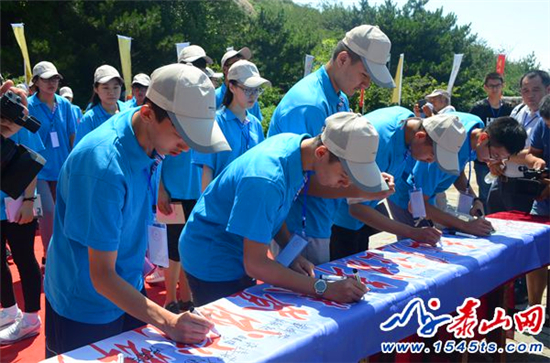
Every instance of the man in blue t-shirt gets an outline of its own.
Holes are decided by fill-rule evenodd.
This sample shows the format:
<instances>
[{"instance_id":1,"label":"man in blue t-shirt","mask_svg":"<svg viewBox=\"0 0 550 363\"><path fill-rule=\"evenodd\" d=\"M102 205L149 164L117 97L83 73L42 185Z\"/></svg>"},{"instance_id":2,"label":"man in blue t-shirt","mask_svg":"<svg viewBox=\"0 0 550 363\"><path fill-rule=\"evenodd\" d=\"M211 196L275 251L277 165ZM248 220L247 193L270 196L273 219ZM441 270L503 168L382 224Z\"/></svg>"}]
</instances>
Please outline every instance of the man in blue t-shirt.
<instances>
[{"instance_id":1,"label":"man in blue t-shirt","mask_svg":"<svg viewBox=\"0 0 550 363\"><path fill-rule=\"evenodd\" d=\"M510 117L503 117L495 119L491 124L484 128L481 120L477 116L460 112L451 112L447 114L459 117L466 131L466 139L458 153L459 159L458 168L453 170L443 170L440 163L428 163L417 161L411 170L405 173L402 178L396 178L396 193L390 196L388 204L394 218L399 221L411 225L416 225L409 210L409 192L420 187L424 196L427 219L447 227L478 236L488 236L492 230L492 224L483 218L476 218L465 221L434 206L436 194L445 191L453 184L458 191L472 197L470 215L484 214L482 201L477 198L470 186L471 172L467 178L464 172L466 165L477 159L485 163L496 162L506 159L522 150L526 137L525 129Z\"/></svg>"},{"instance_id":2,"label":"man in blue t-shirt","mask_svg":"<svg viewBox=\"0 0 550 363\"><path fill-rule=\"evenodd\" d=\"M466 135L464 128L456 116L445 114L436 115L423 120L414 117L412 112L402 107L395 106L374 111L363 116L372 123L379 135L379 141L377 157L377 164L381 170L390 174L396 178L401 178L407 164L414 163L414 160L430 163L436 160L441 168L458 171L458 152L464 142ZM376 209L379 201L366 202L351 200L342 202L336 215L331 238L331 259L338 259L368 249L368 237L364 236L361 230L363 223L375 229L406 237L418 241L434 244L439 241L442 232L430 227L416 228L391 219L386 215Z\"/></svg>"},{"instance_id":3,"label":"man in blue t-shirt","mask_svg":"<svg viewBox=\"0 0 550 363\"><path fill-rule=\"evenodd\" d=\"M385 64L391 48L391 41L377 26L361 25L347 32L343 40L338 43L329 62L318 70L304 78L292 87L278 105L274 112L269 126L268 137L285 132L301 134L306 133L315 136L321 133L326 118L340 111L349 111L349 98L357 91L369 87L371 79L380 87L394 87L394 82ZM330 260L330 237L333 220L339 201L312 197L300 197L293 204L286 222L290 231L298 232L302 230L302 219L306 220L305 232L309 242L303 255L316 265ZM305 216L301 215L305 209Z\"/></svg>"},{"instance_id":4,"label":"man in blue t-shirt","mask_svg":"<svg viewBox=\"0 0 550 363\"><path fill-rule=\"evenodd\" d=\"M144 105L115 115L81 141L69 156L60 173L53 239L49 247L44 286L46 298L46 344L48 356L60 354L120 333L146 323L154 325L174 340L189 343L200 343L213 325L207 320L190 313L176 314L164 309L142 295L143 285L142 269L147 247L147 231L152 219L151 202L153 172L163 155L176 155L191 148L205 152L227 151L229 146L215 120L215 100L213 85L199 69L187 65L173 64L157 69L153 74Z\"/></svg>"},{"instance_id":5,"label":"man in blue t-shirt","mask_svg":"<svg viewBox=\"0 0 550 363\"><path fill-rule=\"evenodd\" d=\"M313 278L313 266L301 256L294 257L288 268L268 257L269 246L273 237L281 247L286 245L291 238L284 222L292 203L301 194L315 193L326 196L341 197L333 193L344 193L351 197L365 197L392 188L394 183L386 183L375 162L378 135L373 127L359 115L343 111L326 119L326 128L322 134L312 139L308 134L299 135L286 133L269 138L233 161L206 189L198 201L180 237L180 248L181 260L186 271L195 303L202 305L237 292L254 284L254 279L302 293L319 296L341 302L358 301L366 291L365 287L353 278L328 284L324 281ZM316 178L310 178L314 172Z\"/></svg>"}]
</instances>

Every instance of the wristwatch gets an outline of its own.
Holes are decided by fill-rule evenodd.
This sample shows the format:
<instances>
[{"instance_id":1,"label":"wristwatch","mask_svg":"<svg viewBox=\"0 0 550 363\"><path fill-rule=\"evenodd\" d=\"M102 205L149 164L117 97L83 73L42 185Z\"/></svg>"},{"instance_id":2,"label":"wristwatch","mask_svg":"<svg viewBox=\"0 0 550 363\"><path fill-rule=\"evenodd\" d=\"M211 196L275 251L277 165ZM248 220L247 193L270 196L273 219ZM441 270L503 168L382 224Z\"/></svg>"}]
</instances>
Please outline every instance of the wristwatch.
<instances>
[{"instance_id":1,"label":"wristwatch","mask_svg":"<svg viewBox=\"0 0 550 363\"><path fill-rule=\"evenodd\" d=\"M326 291L328 286L326 281L322 279L318 279L315 283L314 285L315 293L320 296L322 296L325 292Z\"/></svg>"}]
</instances>

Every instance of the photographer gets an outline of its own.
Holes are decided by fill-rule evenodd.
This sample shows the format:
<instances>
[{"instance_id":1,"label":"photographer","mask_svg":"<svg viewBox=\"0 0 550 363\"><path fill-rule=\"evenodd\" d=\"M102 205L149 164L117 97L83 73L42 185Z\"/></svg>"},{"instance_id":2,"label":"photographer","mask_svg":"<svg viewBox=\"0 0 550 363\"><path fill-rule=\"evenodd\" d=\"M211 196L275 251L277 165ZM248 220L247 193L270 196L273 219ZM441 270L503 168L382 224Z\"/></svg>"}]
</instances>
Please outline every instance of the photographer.
<instances>
[{"instance_id":1,"label":"photographer","mask_svg":"<svg viewBox=\"0 0 550 363\"><path fill-rule=\"evenodd\" d=\"M9 220L6 213L5 198L9 196L3 192L0 193L1 245L1 304L3 308L0 312L0 344L9 344L27 337L39 334L41 323L38 313L40 309L41 277L39 266L34 254L34 241L36 226L33 210L33 202L35 198L36 178L26 187L21 196L10 210L14 213ZM39 136L35 134L6 118L1 118L1 135L16 143L24 145L38 152L42 151L44 147ZM11 273L7 264L6 243L9 244L10 250L21 277L25 310L24 314L18 307L15 298ZM24 91L13 87L13 82L7 81L2 87L0 91L2 95L8 91L16 93L21 99L21 104L26 106L27 102ZM3 139L3 143L8 141Z\"/></svg>"}]
</instances>

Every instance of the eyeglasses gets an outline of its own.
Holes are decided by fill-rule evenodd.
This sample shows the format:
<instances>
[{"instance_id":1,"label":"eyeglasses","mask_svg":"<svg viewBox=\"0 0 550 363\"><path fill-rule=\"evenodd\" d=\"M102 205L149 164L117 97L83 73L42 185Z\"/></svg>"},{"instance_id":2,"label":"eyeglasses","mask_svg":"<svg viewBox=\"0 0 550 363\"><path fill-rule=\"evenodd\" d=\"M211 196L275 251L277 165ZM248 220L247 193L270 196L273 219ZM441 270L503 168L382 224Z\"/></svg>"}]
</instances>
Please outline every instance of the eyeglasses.
<instances>
[{"instance_id":1,"label":"eyeglasses","mask_svg":"<svg viewBox=\"0 0 550 363\"><path fill-rule=\"evenodd\" d=\"M247 97L253 97L251 96L257 97L264 93L264 89L260 87L254 88L248 88L238 84L235 85L242 90Z\"/></svg>"},{"instance_id":2,"label":"eyeglasses","mask_svg":"<svg viewBox=\"0 0 550 363\"><path fill-rule=\"evenodd\" d=\"M491 144L489 139L487 142L488 151L489 155L489 160L492 161L506 161L510 158L509 156L505 157L498 155L493 155L491 148Z\"/></svg>"},{"instance_id":3,"label":"eyeglasses","mask_svg":"<svg viewBox=\"0 0 550 363\"><path fill-rule=\"evenodd\" d=\"M503 87L503 84L501 83L497 84L486 84L486 87L492 89L498 89Z\"/></svg>"}]
</instances>

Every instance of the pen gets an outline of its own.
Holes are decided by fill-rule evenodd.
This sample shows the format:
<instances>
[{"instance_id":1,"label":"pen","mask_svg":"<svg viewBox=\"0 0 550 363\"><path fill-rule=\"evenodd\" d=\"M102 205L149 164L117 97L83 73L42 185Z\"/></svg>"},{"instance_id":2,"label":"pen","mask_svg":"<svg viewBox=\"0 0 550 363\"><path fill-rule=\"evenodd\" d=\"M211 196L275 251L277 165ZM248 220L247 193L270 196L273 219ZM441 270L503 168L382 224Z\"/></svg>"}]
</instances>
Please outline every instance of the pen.
<instances>
[{"instance_id":1,"label":"pen","mask_svg":"<svg viewBox=\"0 0 550 363\"><path fill-rule=\"evenodd\" d=\"M474 235L469 234L457 231L456 231L453 233L457 236L460 236L468 238L473 238L477 239L478 237Z\"/></svg>"},{"instance_id":2,"label":"pen","mask_svg":"<svg viewBox=\"0 0 550 363\"><path fill-rule=\"evenodd\" d=\"M353 268L352 271L355 278L359 283L362 283L357 269Z\"/></svg>"},{"instance_id":3,"label":"pen","mask_svg":"<svg viewBox=\"0 0 550 363\"><path fill-rule=\"evenodd\" d=\"M321 274L319 278L328 281L337 281L344 280L347 278L343 276L333 275Z\"/></svg>"},{"instance_id":4,"label":"pen","mask_svg":"<svg viewBox=\"0 0 550 363\"><path fill-rule=\"evenodd\" d=\"M190 307L192 308L188 311L191 313L204 318L206 319L202 313L198 310L193 307ZM213 326L210 330L215 334L221 337L221 335L218 330L214 327Z\"/></svg>"}]
</instances>

